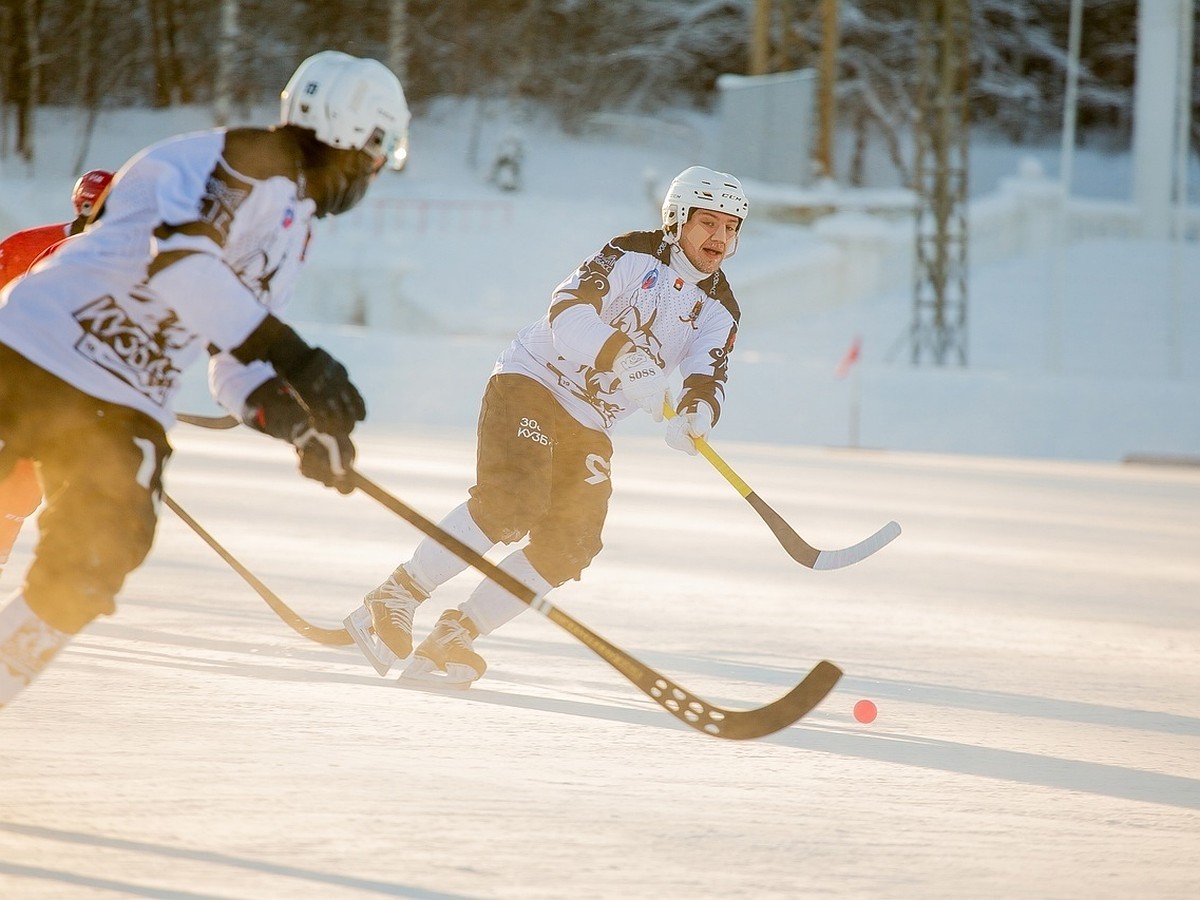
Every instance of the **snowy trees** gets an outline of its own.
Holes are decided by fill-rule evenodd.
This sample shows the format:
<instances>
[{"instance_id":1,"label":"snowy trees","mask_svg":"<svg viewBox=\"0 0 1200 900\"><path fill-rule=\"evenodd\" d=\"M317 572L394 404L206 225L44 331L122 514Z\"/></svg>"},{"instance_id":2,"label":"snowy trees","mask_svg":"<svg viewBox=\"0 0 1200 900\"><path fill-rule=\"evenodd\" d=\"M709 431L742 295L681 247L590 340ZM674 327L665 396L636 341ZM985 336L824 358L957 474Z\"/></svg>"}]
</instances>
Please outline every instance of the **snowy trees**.
<instances>
[{"instance_id":1,"label":"snowy trees","mask_svg":"<svg viewBox=\"0 0 1200 900\"><path fill-rule=\"evenodd\" d=\"M263 0L0 0L0 92L4 113L0 150L21 148L28 115L37 104L163 105L215 101L220 80L233 103L266 100L275 95L297 60L319 49L336 48L404 64L406 89L413 101L451 94L531 99L557 110L568 124L591 111L702 105L713 99L718 74L747 71L755 0ZM1060 121L1065 74L1069 0L972 0L973 115L976 123L993 123L1018 139L1056 132ZM912 93L915 5L907 0L839 0L838 120L894 137L907 129ZM1088 0L1084 13L1079 116L1080 128L1113 127L1126 134L1130 123L1136 40L1137 0ZM772 71L818 66L821 0L774 0L770 33ZM215 52L231 31L221 14L235 5L237 41L228 46L228 65L216 65Z\"/></svg>"}]
</instances>

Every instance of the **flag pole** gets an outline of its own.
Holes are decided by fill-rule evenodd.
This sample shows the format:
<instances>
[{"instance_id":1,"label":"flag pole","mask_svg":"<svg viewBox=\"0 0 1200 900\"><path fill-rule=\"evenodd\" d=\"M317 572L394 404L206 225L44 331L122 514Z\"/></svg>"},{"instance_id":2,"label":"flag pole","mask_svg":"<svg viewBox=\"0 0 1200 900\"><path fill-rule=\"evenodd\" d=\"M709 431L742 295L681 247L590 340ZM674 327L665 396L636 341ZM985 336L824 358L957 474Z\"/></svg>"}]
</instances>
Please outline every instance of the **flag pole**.
<instances>
[{"instance_id":1,"label":"flag pole","mask_svg":"<svg viewBox=\"0 0 1200 900\"><path fill-rule=\"evenodd\" d=\"M859 443L860 412L861 406L861 377L858 364L861 353L861 339L860 335L855 335L849 347L835 370L835 377L841 379L851 374L849 407L848 414L848 447L858 447Z\"/></svg>"},{"instance_id":2,"label":"flag pole","mask_svg":"<svg viewBox=\"0 0 1200 900\"><path fill-rule=\"evenodd\" d=\"M861 404L861 369L860 365L854 365L852 374L849 429L849 447L854 448L859 447L860 416Z\"/></svg>"}]
</instances>

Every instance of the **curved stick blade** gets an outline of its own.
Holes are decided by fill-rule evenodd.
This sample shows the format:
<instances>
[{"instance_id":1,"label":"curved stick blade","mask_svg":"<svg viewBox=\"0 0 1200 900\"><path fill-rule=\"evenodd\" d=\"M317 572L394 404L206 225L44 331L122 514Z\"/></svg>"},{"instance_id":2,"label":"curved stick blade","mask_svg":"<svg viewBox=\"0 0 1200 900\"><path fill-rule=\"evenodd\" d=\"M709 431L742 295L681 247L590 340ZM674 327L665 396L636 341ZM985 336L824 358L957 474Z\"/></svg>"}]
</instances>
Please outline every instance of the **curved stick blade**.
<instances>
[{"instance_id":1,"label":"curved stick blade","mask_svg":"<svg viewBox=\"0 0 1200 900\"><path fill-rule=\"evenodd\" d=\"M804 678L784 696L765 706L750 710L723 710L723 721L719 722L717 736L735 740L753 739L766 736L794 724L814 709L834 688L843 674L841 669L827 660L821 660Z\"/></svg>"},{"instance_id":2,"label":"curved stick blade","mask_svg":"<svg viewBox=\"0 0 1200 900\"><path fill-rule=\"evenodd\" d=\"M841 669L827 660L820 661L787 694L766 705L746 710L733 710L711 704L613 644L544 599L530 605L572 635L678 720L696 731L713 737L731 740L748 740L767 736L794 724L814 709L836 685L843 674Z\"/></svg>"},{"instance_id":3,"label":"curved stick blade","mask_svg":"<svg viewBox=\"0 0 1200 900\"><path fill-rule=\"evenodd\" d=\"M163 503L167 506L226 562L268 605L282 621L303 637L328 646L348 646L353 640L345 628L326 629L310 623L292 609L241 563L214 538L169 495L162 492Z\"/></svg>"},{"instance_id":4,"label":"curved stick blade","mask_svg":"<svg viewBox=\"0 0 1200 900\"><path fill-rule=\"evenodd\" d=\"M858 562L873 554L889 543L901 534L901 528L897 522L891 521L870 537L852 546L836 550L824 550L819 552L816 560L812 566L813 570L829 570L845 567Z\"/></svg>"},{"instance_id":5,"label":"curved stick blade","mask_svg":"<svg viewBox=\"0 0 1200 900\"><path fill-rule=\"evenodd\" d=\"M813 570L829 570L846 567L862 560L875 553L899 536L901 529L898 523L892 521L866 539L849 547L830 550L818 550L801 538L788 523L755 493L751 491L744 497L769 527L785 551L796 561Z\"/></svg>"}]
</instances>

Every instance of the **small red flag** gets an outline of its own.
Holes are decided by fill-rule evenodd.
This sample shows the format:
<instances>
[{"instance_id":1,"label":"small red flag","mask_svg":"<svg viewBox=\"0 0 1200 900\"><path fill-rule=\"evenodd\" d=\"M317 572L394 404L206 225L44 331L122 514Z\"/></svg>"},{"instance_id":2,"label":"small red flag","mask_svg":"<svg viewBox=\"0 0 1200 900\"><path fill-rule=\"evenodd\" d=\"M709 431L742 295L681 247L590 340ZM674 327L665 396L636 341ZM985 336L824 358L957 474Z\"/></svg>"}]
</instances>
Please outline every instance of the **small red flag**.
<instances>
[{"instance_id":1,"label":"small red flag","mask_svg":"<svg viewBox=\"0 0 1200 900\"><path fill-rule=\"evenodd\" d=\"M861 339L856 335L845 355L839 363L835 371L835 376L840 379L845 377L849 372L853 365L859 360L861 348Z\"/></svg>"}]
</instances>

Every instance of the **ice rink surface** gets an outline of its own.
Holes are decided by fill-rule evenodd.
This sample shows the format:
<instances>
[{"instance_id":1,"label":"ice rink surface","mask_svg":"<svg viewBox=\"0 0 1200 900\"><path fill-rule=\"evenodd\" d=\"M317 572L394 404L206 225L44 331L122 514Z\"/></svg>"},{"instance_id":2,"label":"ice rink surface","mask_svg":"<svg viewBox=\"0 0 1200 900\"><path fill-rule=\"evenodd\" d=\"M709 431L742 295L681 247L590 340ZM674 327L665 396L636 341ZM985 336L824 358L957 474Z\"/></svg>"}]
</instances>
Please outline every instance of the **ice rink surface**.
<instances>
[{"instance_id":1,"label":"ice rink surface","mask_svg":"<svg viewBox=\"0 0 1200 900\"><path fill-rule=\"evenodd\" d=\"M476 645L491 665L486 678L465 694L408 690L378 675L353 649L320 647L289 630L244 581L166 510L150 561L128 580L117 615L94 623L0 719L0 896L7 898L790 898L1192 898L1200 895L1200 469L713 442L732 467L807 540L821 548L852 544L894 518L905 533L877 555L847 570L814 573L790 561L752 510L703 459L682 457L651 437L618 437L606 548L582 578L552 594L553 602L589 627L712 703L744 709L778 697L822 657L845 668L843 682L805 721L763 740L727 743L686 729L553 623L530 611ZM256 435L178 427L167 485L173 497L292 608L315 623L331 628L414 547L418 533L363 495L343 497L298 477L286 447ZM433 519L460 502L473 477L473 433L364 430L359 469ZM470 572L444 586L417 614L418 638L475 584ZM26 528L0 589L15 589L37 530ZM874 724L856 723L851 708L862 697L879 705Z\"/></svg>"}]
</instances>

